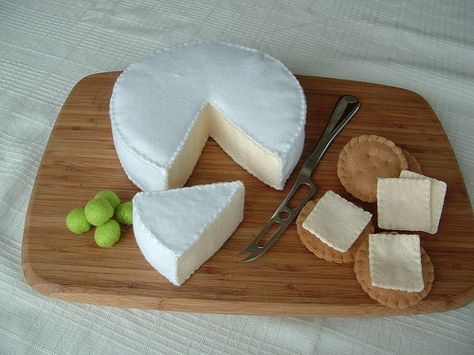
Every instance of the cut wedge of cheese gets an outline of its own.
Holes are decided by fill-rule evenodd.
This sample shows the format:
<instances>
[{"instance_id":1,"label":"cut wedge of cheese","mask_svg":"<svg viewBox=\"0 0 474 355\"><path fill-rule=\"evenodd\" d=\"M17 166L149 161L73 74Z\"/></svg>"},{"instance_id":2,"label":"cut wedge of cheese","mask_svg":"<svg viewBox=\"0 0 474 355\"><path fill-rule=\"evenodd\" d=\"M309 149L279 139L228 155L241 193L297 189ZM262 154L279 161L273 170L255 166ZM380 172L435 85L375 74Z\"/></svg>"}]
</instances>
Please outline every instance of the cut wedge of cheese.
<instances>
[{"instance_id":1,"label":"cut wedge of cheese","mask_svg":"<svg viewBox=\"0 0 474 355\"><path fill-rule=\"evenodd\" d=\"M419 174L413 171L403 170L400 175L400 178L407 179L423 179L428 178L431 182L431 194L430 198L431 210L431 228L423 230L431 234L437 234L439 226L445 199L447 189L447 185L445 182Z\"/></svg>"},{"instance_id":2,"label":"cut wedge of cheese","mask_svg":"<svg viewBox=\"0 0 474 355\"><path fill-rule=\"evenodd\" d=\"M137 244L148 263L175 285L179 286L189 278L192 274L196 270L221 247L234 231L243 219L243 214L245 187L241 181L196 186L158 192L138 192L133 199L133 228Z\"/></svg>"},{"instance_id":3,"label":"cut wedge of cheese","mask_svg":"<svg viewBox=\"0 0 474 355\"><path fill-rule=\"evenodd\" d=\"M130 179L143 191L158 191L182 186L190 176L208 138L212 137L228 155L249 172L268 185L281 189L297 163L303 149L306 114L306 103L303 91L299 83L289 70L279 61L256 50L230 44L200 43L164 50L149 58L131 65L117 79L110 102L110 113L114 143L122 166Z\"/></svg>"}]
</instances>

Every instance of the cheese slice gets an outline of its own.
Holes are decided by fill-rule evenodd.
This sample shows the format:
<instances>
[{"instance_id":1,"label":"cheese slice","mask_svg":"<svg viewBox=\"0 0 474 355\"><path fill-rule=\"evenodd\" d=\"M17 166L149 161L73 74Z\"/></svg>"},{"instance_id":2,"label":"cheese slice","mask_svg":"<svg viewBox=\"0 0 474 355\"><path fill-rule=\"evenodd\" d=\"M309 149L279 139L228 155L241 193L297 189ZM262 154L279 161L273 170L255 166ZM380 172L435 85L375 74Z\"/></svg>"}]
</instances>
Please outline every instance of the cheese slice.
<instances>
[{"instance_id":1,"label":"cheese slice","mask_svg":"<svg viewBox=\"0 0 474 355\"><path fill-rule=\"evenodd\" d=\"M121 164L131 181L144 191L155 191L181 187L191 174L206 142L210 136L240 165L263 182L277 189L283 189L285 182L299 160L304 142L304 129L306 117L306 103L303 91L299 83L289 70L279 61L256 50L230 44L200 43L181 46L159 52L153 56L131 65L122 73L115 83L110 103L110 115L114 142Z\"/></svg>"},{"instance_id":2,"label":"cheese slice","mask_svg":"<svg viewBox=\"0 0 474 355\"><path fill-rule=\"evenodd\" d=\"M341 252L346 252L354 243L372 218L372 214L360 208L332 191L327 191L316 204L311 212L304 221L302 227L326 244L335 249Z\"/></svg>"},{"instance_id":3,"label":"cheese slice","mask_svg":"<svg viewBox=\"0 0 474 355\"><path fill-rule=\"evenodd\" d=\"M150 264L154 268L171 282L178 286L185 282L192 274L196 270L220 248L235 230L243 219L244 196L245 190L242 181L210 184L157 192L138 192L133 199L133 228L137 244L145 258Z\"/></svg>"},{"instance_id":4,"label":"cheese slice","mask_svg":"<svg viewBox=\"0 0 474 355\"><path fill-rule=\"evenodd\" d=\"M430 199L431 205L431 228L423 230L431 234L436 234L438 230L439 225L444 204L445 197L447 189L447 185L445 182L419 174L413 171L403 170L400 175L400 178L407 179L424 179L428 178L431 182L431 195Z\"/></svg>"},{"instance_id":5,"label":"cheese slice","mask_svg":"<svg viewBox=\"0 0 474 355\"><path fill-rule=\"evenodd\" d=\"M425 231L431 229L431 183L430 179L413 179L391 178L378 178L377 185L377 198L378 226L384 229L414 231Z\"/></svg>"},{"instance_id":6,"label":"cheese slice","mask_svg":"<svg viewBox=\"0 0 474 355\"><path fill-rule=\"evenodd\" d=\"M421 258L420 240L418 235L398 234L369 234L369 256L372 285L376 287L411 292L418 292L424 289L424 283L422 271Z\"/></svg>"}]
</instances>

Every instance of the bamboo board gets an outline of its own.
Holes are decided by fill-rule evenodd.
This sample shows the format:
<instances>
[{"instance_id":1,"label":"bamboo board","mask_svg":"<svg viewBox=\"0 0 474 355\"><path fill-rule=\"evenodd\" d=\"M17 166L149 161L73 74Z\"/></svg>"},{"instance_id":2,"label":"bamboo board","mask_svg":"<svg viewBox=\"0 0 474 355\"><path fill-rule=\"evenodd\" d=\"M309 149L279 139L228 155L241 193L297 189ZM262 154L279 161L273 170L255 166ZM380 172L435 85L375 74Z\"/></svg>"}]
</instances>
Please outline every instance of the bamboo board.
<instances>
[{"instance_id":1,"label":"bamboo board","mask_svg":"<svg viewBox=\"0 0 474 355\"><path fill-rule=\"evenodd\" d=\"M313 178L319 188L318 197L326 190L331 189L352 200L340 184L336 175L337 154L353 135L376 134L387 137L411 152L421 164L425 174L447 182L448 192L439 231L436 236L422 234L422 245L429 254L435 269L435 280L432 291L424 301L409 310L394 310L379 305L365 294L357 282L351 265L336 265L316 258L299 241L294 223L266 255L249 264L241 263L237 252L244 247L272 214L292 185L296 174L292 175L284 191L277 191L260 182L237 165L210 139L187 185L191 185L240 179L246 185L245 220L223 247L210 259L181 287L173 286L147 264L136 245L131 228L125 228L119 243L113 249L101 249L95 245L92 232L77 236L69 232L64 225L65 216L70 209L81 206L98 191L105 188L115 190L122 199L130 199L138 190L127 178L120 165L113 144L108 113L110 94L119 71L88 76L77 84L66 101L54 128L38 173L30 204L24 233L22 261L25 278L33 288L43 294L67 300L123 307L132 307L182 311L278 315L369 316L409 314L449 310L465 305L474 299L474 219L464 182L450 144L437 118L426 101L415 93L402 89L375 84L315 77L298 77L305 91L308 103L305 149L296 172L314 145L339 96L347 93L360 98L362 106L356 117L337 138L317 168ZM374 211L375 204L363 204L366 209Z\"/></svg>"}]
</instances>

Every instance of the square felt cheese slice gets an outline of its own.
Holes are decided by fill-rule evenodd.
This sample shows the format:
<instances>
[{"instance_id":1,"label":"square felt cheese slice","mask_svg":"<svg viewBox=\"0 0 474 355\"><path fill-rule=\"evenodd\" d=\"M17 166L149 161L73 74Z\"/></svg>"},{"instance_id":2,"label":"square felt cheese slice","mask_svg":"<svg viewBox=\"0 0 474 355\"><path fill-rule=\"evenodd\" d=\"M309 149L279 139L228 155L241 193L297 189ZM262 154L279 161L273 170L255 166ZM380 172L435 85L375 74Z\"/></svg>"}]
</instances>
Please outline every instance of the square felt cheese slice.
<instances>
[{"instance_id":1,"label":"square felt cheese slice","mask_svg":"<svg viewBox=\"0 0 474 355\"><path fill-rule=\"evenodd\" d=\"M377 195L378 227L385 229L415 231L423 231L431 229L431 206L430 202L431 190L431 181L428 179L408 179L386 178L379 178L377 184Z\"/></svg>"},{"instance_id":2,"label":"square felt cheese slice","mask_svg":"<svg viewBox=\"0 0 474 355\"><path fill-rule=\"evenodd\" d=\"M143 192L136 194L133 200L133 228L137 244L145 258L154 268L175 285L179 286L187 280L192 274L196 270L221 247L234 231L243 219L244 195L244 185L239 181L228 183L220 183L156 192Z\"/></svg>"},{"instance_id":3,"label":"square felt cheese slice","mask_svg":"<svg viewBox=\"0 0 474 355\"><path fill-rule=\"evenodd\" d=\"M445 182L430 178L418 173L406 170L403 170L400 175L400 178L407 179L423 179L428 178L431 182L431 228L423 231L433 234L437 233L439 225L444 204L445 197L447 189L447 185Z\"/></svg>"},{"instance_id":4,"label":"square felt cheese slice","mask_svg":"<svg viewBox=\"0 0 474 355\"><path fill-rule=\"evenodd\" d=\"M372 285L376 287L391 289L410 292L418 292L424 289L421 260L420 240L418 235L396 234L369 234L369 254L370 270Z\"/></svg>"},{"instance_id":5,"label":"square felt cheese slice","mask_svg":"<svg viewBox=\"0 0 474 355\"><path fill-rule=\"evenodd\" d=\"M351 203L332 191L327 191L321 199L317 203L311 212L303 222L303 227L322 241L331 247L341 252L346 252L353 244L372 218L371 213L367 212Z\"/></svg>"}]
</instances>

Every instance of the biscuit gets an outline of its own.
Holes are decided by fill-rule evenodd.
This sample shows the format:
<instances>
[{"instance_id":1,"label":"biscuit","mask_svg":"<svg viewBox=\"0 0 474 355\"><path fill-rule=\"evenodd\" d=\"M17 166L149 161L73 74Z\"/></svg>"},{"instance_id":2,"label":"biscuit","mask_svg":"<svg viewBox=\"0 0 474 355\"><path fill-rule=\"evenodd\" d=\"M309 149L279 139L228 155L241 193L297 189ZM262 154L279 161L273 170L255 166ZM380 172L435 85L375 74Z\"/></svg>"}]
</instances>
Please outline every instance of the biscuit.
<instances>
[{"instance_id":1,"label":"biscuit","mask_svg":"<svg viewBox=\"0 0 474 355\"><path fill-rule=\"evenodd\" d=\"M407 161L408 166L408 170L421 174L422 174L422 171L420 163L419 163L415 157L406 150L402 148L402 152L405 157Z\"/></svg>"},{"instance_id":2,"label":"biscuit","mask_svg":"<svg viewBox=\"0 0 474 355\"><path fill-rule=\"evenodd\" d=\"M354 257L354 270L356 278L364 291L373 299L381 304L391 308L404 309L415 305L425 298L431 290L434 279L434 275L433 266L428 255L424 249L420 247L422 269L424 284L423 290L416 292L401 291L376 287L372 285L370 273L370 268L368 244L368 239L365 239L360 245Z\"/></svg>"},{"instance_id":3,"label":"biscuit","mask_svg":"<svg viewBox=\"0 0 474 355\"><path fill-rule=\"evenodd\" d=\"M371 221L369 222L358 238L346 252L341 252L329 246L303 227L303 223L307 217L312 211L318 200L313 201L309 201L301 211L297 218L296 224L299 237L304 246L318 257L330 262L341 263L349 263L353 262L355 253L362 242L368 239L368 235L374 232L374 227Z\"/></svg>"},{"instance_id":4,"label":"biscuit","mask_svg":"<svg viewBox=\"0 0 474 355\"><path fill-rule=\"evenodd\" d=\"M382 177L389 177L398 178L401 171L408 169L408 163L401 149L391 141L383 137L372 135L363 135L351 139L340 152L337 167L337 174L343 187L355 197L366 202L375 202L377 198L377 178Z\"/></svg>"}]
</instances>

